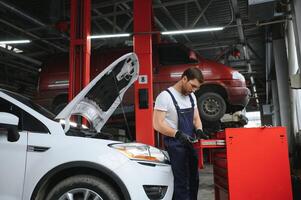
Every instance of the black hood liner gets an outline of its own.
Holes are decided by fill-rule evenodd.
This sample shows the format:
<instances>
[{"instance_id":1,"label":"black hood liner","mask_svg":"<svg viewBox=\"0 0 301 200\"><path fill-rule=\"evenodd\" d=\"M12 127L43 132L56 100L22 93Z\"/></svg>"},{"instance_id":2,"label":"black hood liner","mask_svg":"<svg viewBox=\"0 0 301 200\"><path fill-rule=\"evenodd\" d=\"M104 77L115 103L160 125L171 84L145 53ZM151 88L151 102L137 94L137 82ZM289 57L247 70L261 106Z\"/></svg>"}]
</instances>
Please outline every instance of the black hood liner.
<instances>
[{"instance_id":1,"label":"black hood liner","mask_svg":"<svg viewBox=\"0 0 301 200\"><path fill-rule=\"evenodd\" d=\"M126 87L131 80L131 77L127 75L126 79L124 76L119 82L116 78L116 75L119 74L123 67L125 62L126 62L126 59L121 61L116 65L112 71L107 74L105 74L97 84L87 93L86 97L91 100L95 102L103 111L107 111L119 96L119 92L125 87Z\"/></svg>"}]
</instances>

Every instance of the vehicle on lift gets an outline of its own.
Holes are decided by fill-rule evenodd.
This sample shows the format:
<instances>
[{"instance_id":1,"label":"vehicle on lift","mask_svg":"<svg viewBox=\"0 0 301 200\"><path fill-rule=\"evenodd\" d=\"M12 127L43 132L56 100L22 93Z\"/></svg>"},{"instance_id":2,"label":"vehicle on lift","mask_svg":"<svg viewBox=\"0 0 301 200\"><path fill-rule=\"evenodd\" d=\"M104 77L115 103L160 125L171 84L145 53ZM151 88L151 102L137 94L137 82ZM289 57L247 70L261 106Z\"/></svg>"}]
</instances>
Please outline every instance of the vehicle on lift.
<instances>
[{"instance_id":1,"label":"vehicle on lift","mask_svg":"<svg viewBox=\"0 0 301 200\"><path fill-rule=\"evenodd\" d=\"M0 171L0 199L11 200L30 200L104 199L108 200L153 199L161 199L168 200L172 198L173 188L173 177L168 157L165 153L154 147L138 143L123 143L116 141L101 139L101 130L104 124L120 102L125 92L138 77L138 62L135 54L131 53L120 58L104 70L69 103L56 117L41 107L29 100L15 93L0 89L0 156L1 160ZM88 128L74 124L70 120L76 116L83 116L87 121ZM111 90L112 82L115 82L119 90Z\"/></svg>"},{"instance_id":2,"label":"vehicle on lift","mask_svg":"<svg viewBox=\"0 0 301 200\"><path fill-rule=\"evenodd\" d=\"M180 44L174 43L153 44L153 89L155 97L162 91L179 80L182 73L186 68L194 66L199 67L203 73L205 81L201 87L196 93L200 114L202 119L210 122L217 121L226 113L233 113L244 108L248 104L250 94L249 90L246 86L244 76L237 71L226 65L205 59L192 50ZM69 80L68 73L69 67L67 54L46 60L40 76L39 89L35 101L57 113L67 104L68 96L68 88ZM91 77L93 77L105 68L105 66L113 60L123 54L133 50L130 48L116 48L114 49L107 49L100 51L95 51L91 56ZM133 105L134 101L133 89L129 89L131 90L126 94L124 103L125 107L128 107L127 111L131 111L133 114L134 109Z\"/></svg>"}]
</instances>

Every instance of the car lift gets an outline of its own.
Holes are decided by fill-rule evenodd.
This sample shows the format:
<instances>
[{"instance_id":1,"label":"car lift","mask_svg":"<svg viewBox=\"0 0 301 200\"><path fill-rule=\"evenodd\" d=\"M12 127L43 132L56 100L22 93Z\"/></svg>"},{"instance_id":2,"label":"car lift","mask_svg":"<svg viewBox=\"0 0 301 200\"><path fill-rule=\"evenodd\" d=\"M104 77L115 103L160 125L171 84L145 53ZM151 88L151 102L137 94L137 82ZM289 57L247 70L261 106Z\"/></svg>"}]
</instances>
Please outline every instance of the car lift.
<instances>
[{"instance_id":1,"label":"car lift","mask_svg":"<svg viewBox=\"0 0 301 200\"><path fill-rule=\"evenodd\" d=\"M152 15L152 0L134 0L133 3L134 13L133 11L134 25L134 34L133 38L134 48L134 52L138 55L140 67L139 72L139 77L135 84L135 111L136 133L136 141L144 143L151 145L155 145L154 134L154 130L152 125L153 107L153 80L152 76L153 72L152 57Z\"/></svg>"},{"instance_id":2,"label":"car lift","mask_svg":"<svg viewBox=\"0 0 301 200\"><path fill-rule=\"evenodd\" d=\"M70 102L90 81L90 62L91 42L89 36L90 36L91 18L91 0L71 0L70 19L70 40L69 63L69 81L68 98Z\"/></svg>"},{"instance_id":3,"label":"car lift","mask_svg":"<svg viewBox=\"0 0 301 200\"><path fill-rule=\"evenodd\" d=\"M206 140L202 140L195 145L195 148L199 150L199 167L203 169L203 149L212 149L212 157L214 177L215 200L285 200L292 200L292 194L289 159L286 131L284 127L262 127L260 128L227 128L223 131L214 134L214 139Z\"/></svg>"}]
</instances>

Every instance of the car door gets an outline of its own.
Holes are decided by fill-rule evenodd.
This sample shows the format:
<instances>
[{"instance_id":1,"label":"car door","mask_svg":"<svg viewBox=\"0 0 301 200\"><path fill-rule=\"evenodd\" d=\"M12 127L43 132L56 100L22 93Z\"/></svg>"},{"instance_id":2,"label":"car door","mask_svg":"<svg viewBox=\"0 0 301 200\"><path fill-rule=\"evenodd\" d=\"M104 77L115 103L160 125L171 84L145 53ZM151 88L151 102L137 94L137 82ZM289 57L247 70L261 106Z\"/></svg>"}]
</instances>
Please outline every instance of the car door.
<instances>
[{"instance_id":1,"label":"car door","mask_svg":"<svg viewBox=\"0 0 301 200\"><path fill-rule=\"evenodd\" d=\"M21 114L20 109L4 99L0 97L0 112L7 112L15 115L19 117L19 126L18 126L20 137L18 140L19 141L11 142L8 141L7 130L0 121L0 162L1 160L0 169L0 199L7 200L18 200L22 199L23 186L24 180L25 168L27 149L27 131L22 131L21 126Z\"/></svg>"}]
</instances>

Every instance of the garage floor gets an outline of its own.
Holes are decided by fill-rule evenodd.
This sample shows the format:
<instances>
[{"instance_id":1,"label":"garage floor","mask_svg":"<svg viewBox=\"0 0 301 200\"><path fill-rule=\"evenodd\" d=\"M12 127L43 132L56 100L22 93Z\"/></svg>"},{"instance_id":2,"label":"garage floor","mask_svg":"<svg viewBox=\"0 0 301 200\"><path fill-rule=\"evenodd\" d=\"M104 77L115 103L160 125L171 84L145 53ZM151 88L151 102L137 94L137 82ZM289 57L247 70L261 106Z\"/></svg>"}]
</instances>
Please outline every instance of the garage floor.
<instances>
[{"instance_id":1,"label":"garage floor","mask_svg":"<svg viewBox=\"0 0 301 200\"><path fill-rule=\"evenodd\" d=\"M206 165L204 169L200 170L200 183L199 187L198 200L214 200L214 191L213 174L213 166L211 165Z\"/></svg>"}]
</instances>

